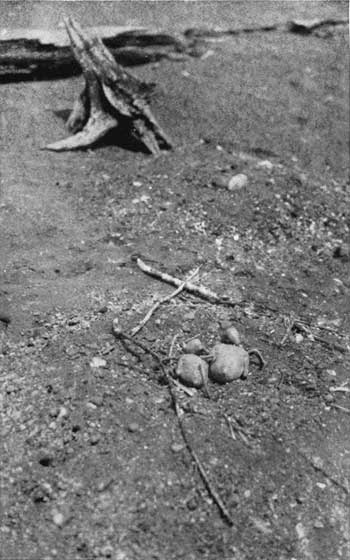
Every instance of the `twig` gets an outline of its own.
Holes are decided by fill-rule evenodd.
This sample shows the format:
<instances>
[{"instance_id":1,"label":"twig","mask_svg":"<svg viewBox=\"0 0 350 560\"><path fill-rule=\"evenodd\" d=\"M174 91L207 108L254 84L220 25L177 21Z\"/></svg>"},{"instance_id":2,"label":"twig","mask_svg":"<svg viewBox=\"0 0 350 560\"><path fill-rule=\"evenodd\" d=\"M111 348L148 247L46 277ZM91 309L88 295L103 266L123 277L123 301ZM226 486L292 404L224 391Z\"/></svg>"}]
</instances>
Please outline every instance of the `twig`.
<instances>
[{"instance_id":1,"label":"twig","mask_svg":"<svg viewBox=\"0 0 350 560\"><path fill-rule=\"evenodd\" d=\"M212 484L209 480L205 470L201 462L196 453L192 447L190 443L181 417L181 412L179 409L178 403L175 401L174 405L176 414L178 419L181 433L188 450L194 461L210 496L213 500L217 506L223 518L231 526L233 526L233 521L226 507L222 501L216 490Z\"/></svg>"},{"instance_id":2,"label":"twig","mask_svg":"<svg viewBox=\"0 0 350 560\"><path fill-rule=\"evenodd\" d=\"M311 465L316 472L320 472L324 477L340 489L347 494L349 494L349 489L343 484L334 478L321 466L317 464L316 464L314 460L309 458L304 452L299 449L298 448L298 453Z\"/></svg>"},{"instance_id":3,"label":"twig","mask_svg":"<svg viewBox=\"0 0 350 560\"><path fill-rule=\"evenodd\" d=\"M348 384L348 381L347 381L336 387L330 387L329 391L330 390L332 392L341 392L350 393L350 388L345 386Z\"/></svg>"},{"instance_id":4,"label":"twig","mask_svg":"<svg viewBox=\"0 0 350 560\"><path fill-rule=\"evenodd\" d=\"M229 305L236 305L237 302L230 301L218 296L216 293L205 287L200 285L198 286L190 282L186 281L182 289L183 289L201 298L214 303L219 303ZM183 281L178 278L162 272L150 266L145 263L138 257L136 261L138 267L144 272L149 275L165 282L179 287L183 285Z\"/></svg>"},{"instance_id":5,"label":"twig","mask_svg":"<svg viewBox=\"0 0 350 560\"><path fill-rule=\"evenodd\" d=\"M174 346L177 339L179 335L179 333L175 334L172 340L170 347L168 356L170 360L172 358Z\"/></svg>"},{"instance_id":6,"label":"twig","mask_svg":"<svg viewBox=\"0 0 350 560\"><path fill-rule=\"evenodd\" d=\"M262 356L262 355L258 349L254 348L248 351L249 356L254 355L258 358L259 362L259 368L262 369L266 366L266 363Z\"/></svg>"},{"instance_id":7,"label":"twig","mask_svg":"<svg viewBox=\"0 0 350 560\"><path fill-rule=\"evenodd\" d=\"M232 439L235 440L236 440L236 438L232 425L230 418L225 414L223 415L229 428L230 434Z\"/></svg>"},{"instance_id":8,"label":"twig","mask_svg":"<svg viewBox=\"0 0 350 560\"><path fill-rule=\"evenodd\" d=\"M312 333L311 328L319 328L316 326L305 326L302 321L296 320L295 319L293 326L300 330L306 334L308 334L312 336L314 340L319 342L330 348L332 348L343 353L347 353L349 349L346 347L336 342L330 341Z\"/></svg>"},{"instance_id":9,"label":"twig","mask_svg":"<svg viewBox=\"0 0 350 560\"><path fill-rule=\"evenodd\" d=\"M185 287L187 282L198 274L200 267L198 267L195 271L191 273L187 279L181 283L177 289L167 296L156 302L137 326L131 331L131 335L134 336L138 333L149 320L154 313L162 304L167 302L174 298L181 292L182 292Z\"/></svg>"},{"instance_id":10,"label":"twig","mask_svg":"<svg viewBox=\"0 0 350 560\"><path fill-rule=\"evenodd\" d=\"M190 442L185 429L182 418L183 413L180 409L174 389L173 380L171 376L167 370L158 354L144 344L136 340L131 336L123 332L120 328L117 320L113 320L113 334L119 339L123 339L133 343L138 346L144 351L152 356L156 361L165 377L178 421L181 434L189 452L195 463L210 496L217 506L223 518L231 527L233 525L233 521L226 507L212 484L209 480L205 470L200 461Z\"/></svg>"},{"instance_id":11,"label":"twig","mask_svg":"<svg viewBox=\"0 0 350 560\"><path fill-rule=\"evenodd\" d=\"M335 403L331 403L330 406L337 409L349 414L350 414L350 409L344 407Z\"/></svg>"},{"instance_id":12,"label":"twig","mask_svg":"<svg viewBox=\"0 0 350 560\"><path fill-rule=\"evenodd\" d=\"M301 457L317 472L319 472L328 480L335 486L342 490L347 495L350 493L349 488L340 482L331 475L320 465L316 464L315 460L312 459L295 444L289 440L288 445L294 448L297 454ZM284 449L284 442L278 438L275 434L272 434L273 439Z\"/></svg>"},{"instance_id":13,"label":"twig","mask_svg":"<svg viewBox=\"0 0 350 560\"><path fill-rule=\"evenodd\" d=\"M287 327L285 334L282 339L279 345L282 347L290 335L295 323L295 319L292 317L291 316L288 320Z\"/></svg>"},{"instance_id":14,"label":"twig","mask_svg":"<svg viewBox=\"0 0 350 560\"><path fill-rule=\"evenodd\" d=\"M196 394L197 390L198 389L187 387L177 380L175 379L173 379L173 383L181 390L189 396L192 397Z\"/></svg>"}]
</instances>

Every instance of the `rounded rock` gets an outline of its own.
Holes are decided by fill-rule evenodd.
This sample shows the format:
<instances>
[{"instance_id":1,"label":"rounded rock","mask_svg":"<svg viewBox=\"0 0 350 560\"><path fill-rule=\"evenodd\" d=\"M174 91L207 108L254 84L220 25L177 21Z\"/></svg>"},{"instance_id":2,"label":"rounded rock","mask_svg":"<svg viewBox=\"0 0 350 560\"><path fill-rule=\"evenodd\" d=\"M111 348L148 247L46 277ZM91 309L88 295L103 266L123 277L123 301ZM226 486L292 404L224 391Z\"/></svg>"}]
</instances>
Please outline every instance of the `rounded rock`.
<instances>
[{"instance_id":1,"label":"rounded rock","mask_svg":"<svg viewBox=\"0 0 350 560\"><path fill-rule=\"evenodd\" d=\"M200 339L196 338L189 341L185 344L183 349L186 354L193 354L198 355L205 351L205 348L202 343Z\"/></svg>"},{"instance_id":2,"label":"rounded rock","mask_svg":"<svg viewBox=\"0 0 350 560\"><path fill-rule=\"evenodd\" d=\"M230 344L219 343L214 346L213 351L214 358L210 366L209 376L212 380L222 384L227 383L239 378L244 378L248 375L249 361L249 354L241 347Z\"/></svg>"},{"instance_id":3,"label":"rounded rock","mask_svg":"<svg viewBox=\"0 0 350 560\"><path fill-rule=\"evenodd\" d=\"M233 176L229 181L227 187L229 191L233 191L238 190L247 186L248 182L248 176L242 173L238 174Z\"/></svg>"},{"instance_id":4,"label":"rounded rock","mask_svg":"<svg viewBox=\"0 0 350 560\"><path fill-rule=\"evenodd\" d=\"M223 321L220 325L220 336L221 342L229 344L233 344L239 346L241 343L240 335L237 329L233 326L227 321Z\"/></svg>"},{"instance_id":5,"label":"rounded rock","mask_svg":"<svg viewBox=\"0 0 350 560\"><path fill-rule=\"evenodd\" d=\"M208 366L206 362L198 356L194 354L185 354L180 357L176 370L176 375L179 380L186 385L196 388L200 388L206 385L208 378Z\"/></svg>"}]
</instances>

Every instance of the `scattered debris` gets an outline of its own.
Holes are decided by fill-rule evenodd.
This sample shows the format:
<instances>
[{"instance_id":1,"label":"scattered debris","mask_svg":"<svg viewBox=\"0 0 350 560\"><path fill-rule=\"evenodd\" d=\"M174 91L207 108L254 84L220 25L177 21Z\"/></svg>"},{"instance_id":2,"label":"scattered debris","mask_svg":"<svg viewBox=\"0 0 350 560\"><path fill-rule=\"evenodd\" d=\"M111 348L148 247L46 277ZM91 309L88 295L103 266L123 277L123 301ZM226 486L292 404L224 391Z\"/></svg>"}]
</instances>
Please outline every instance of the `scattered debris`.
<instances>
[{"instance_id":1,"label":"scattered debris","mask_svg":"<svg viewBox=\"0 0 350 560\"><path fill-rule=\"evenodd\" d=\"M69 138L47 145L47 149L55 151L71 150L85 148L94 144L121 123L152 154L158 154L162 148L169 149L173 146L153 116L146 101L144 84L128 73L117 63L100 38L92 36L83 31L73 18L65 18L65 25L70 38L74 55L83 69L85 84L84 88L74 105L73 110L67 122L68 127L74 133Z\"/></svg>"}]
</instances>

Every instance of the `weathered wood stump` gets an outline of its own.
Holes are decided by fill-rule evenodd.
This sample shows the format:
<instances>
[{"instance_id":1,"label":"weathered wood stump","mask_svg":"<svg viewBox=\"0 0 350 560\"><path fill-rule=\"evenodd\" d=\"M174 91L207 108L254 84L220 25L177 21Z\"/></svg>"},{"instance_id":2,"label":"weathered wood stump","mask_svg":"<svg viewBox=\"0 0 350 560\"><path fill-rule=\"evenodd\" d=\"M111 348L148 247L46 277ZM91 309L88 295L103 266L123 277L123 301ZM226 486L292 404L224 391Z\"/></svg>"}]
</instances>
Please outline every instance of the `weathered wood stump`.
<instances>
[{"instance_id":1,"label":"weathered wood stump","mask_svg":"<svg viewBox=\"0 0 350 560\"><path fill-rule=\"evenodd\" d=\"M171 149L171 142L157 122L148 105L146 98L146 94L149 89L147 85L137 79L118 64L99 38L83 32L79 25L71 18L65 18L65 25L70 39L73 52L82 69L85 81L85 86L75 103L67 124L73 135L63 140L47 145L47 150L60 151L85 148L94 144L103 137L111 130L121 124L129 130L131 134L153 154L158 154L161 149Z\"/></svg>"}]
</instances>

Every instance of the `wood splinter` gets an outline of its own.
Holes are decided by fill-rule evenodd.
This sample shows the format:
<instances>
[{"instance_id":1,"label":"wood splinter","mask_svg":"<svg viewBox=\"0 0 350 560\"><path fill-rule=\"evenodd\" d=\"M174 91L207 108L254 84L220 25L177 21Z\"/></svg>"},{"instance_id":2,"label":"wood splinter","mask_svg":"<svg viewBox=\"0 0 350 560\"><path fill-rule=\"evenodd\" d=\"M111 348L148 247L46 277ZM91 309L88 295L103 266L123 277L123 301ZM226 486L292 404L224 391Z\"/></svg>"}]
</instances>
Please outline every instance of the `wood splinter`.
<instances>
[{"instance_id":1,"label":"wood splinter","mask_svg":"<svg viewBox=\"0 0 350 560\"><path fill-rule=\"evenodd\" d=\"M153 116L146 100L146 95L149 89L146 85L124 70L115 60L100 38L88 34L80 28L73 18L65 18L64 22L71 42L71 46L75 57L81 66L85 81L85 86L75 103L71 114L67 122L68 129L73 132L72 136L57 142L47 145L46 149L57 151L72 150L91 146L101 139L110 131L119 125L123 125L137 141L144 145L151 154L158 154L163 149L171 149L172 144Z\"/></svg>"}]
</instances>

